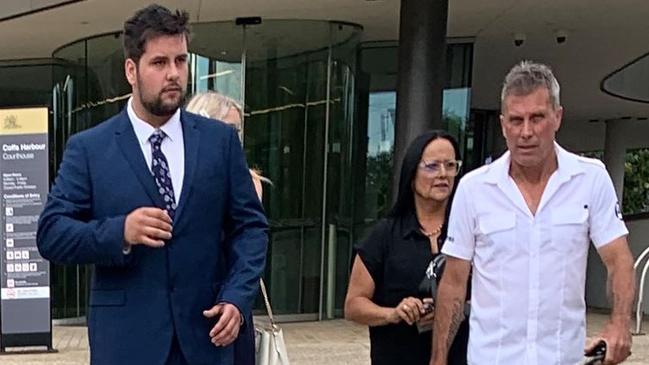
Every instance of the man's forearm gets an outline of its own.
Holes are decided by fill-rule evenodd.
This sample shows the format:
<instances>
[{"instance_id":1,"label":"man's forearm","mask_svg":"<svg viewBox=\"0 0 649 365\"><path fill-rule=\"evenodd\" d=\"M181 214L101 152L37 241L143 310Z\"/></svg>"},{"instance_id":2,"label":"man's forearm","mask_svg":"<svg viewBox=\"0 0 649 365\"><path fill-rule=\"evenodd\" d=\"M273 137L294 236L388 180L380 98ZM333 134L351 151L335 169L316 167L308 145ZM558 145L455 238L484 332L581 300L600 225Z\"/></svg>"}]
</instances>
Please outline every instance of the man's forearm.
<instances>
[{"instance_id":1,"label":"man's forearm","mask_svg":"<svg viewBox=\"0 0 649 365\"><path fill-rule=\"evenodd\" d=\"M85 222L60 212L53 208L51 212L42 213L43 218L39 221L37 236L37 244L41 256L54 263L61 264L96 264L106 266L124 266L130 262L130 258L122 253L124 236L123 237L124 216L113 217Z\"/></svg>"},{"instance_id":2,"label":"man's forearm","mask_svg":"<svg viewBox=\"0 0 649 365\"><path fill-rule=\"evenodd\" d=\"M465 285L459 285L455 286L442 282L439 289L436 306L434 320L432 353L433 357L433 364L438 365L446 365L449 350L461 323L464 319L465 291Z\"/></svg>"},{"instance_id":3,"label":"man's forearm","mask_svg":"<svg viewBox=\"0 0 649 365\"><path fill-rule=\"evenodd\" d=\"M608 272L607 290L609 300L612 306L611 319L612 322L620 322L628 325L631 319L632 310L635 292L635 272L632 265L633 265L631 258L624 257L619 259L614 266Z\"/></svg>"}]
</instances>

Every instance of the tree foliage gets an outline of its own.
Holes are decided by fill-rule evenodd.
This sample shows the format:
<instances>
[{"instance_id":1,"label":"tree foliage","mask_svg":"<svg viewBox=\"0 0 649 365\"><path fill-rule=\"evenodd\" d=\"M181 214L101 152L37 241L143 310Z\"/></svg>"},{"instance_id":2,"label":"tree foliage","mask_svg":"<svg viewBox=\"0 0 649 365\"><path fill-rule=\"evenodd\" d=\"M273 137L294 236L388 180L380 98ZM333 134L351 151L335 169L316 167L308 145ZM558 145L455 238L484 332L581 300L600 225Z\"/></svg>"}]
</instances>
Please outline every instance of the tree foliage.
<instances>
[{"instance_id":1,"label":"tree foliage","mask_svg":"<svg viewBox=\"0 0 649 365\"><path fill-rule=\"evenodd\" d=\"M649 148L632 150L627 151L625 161L625 171L623 201L623 210L624 214L634 214L638 213L649 212Z\"/></svg>"},{"instance_id":2,"label":"tree foliage","mask_svg":"<svg viewBox=\"0 0 649 365\"><path fill-rule=\"evenodd\" d=\"M392 161L393 153L391 150L373 155L367 157L367 180L368 190L375 192L376 202L376 211L377 217L384 217L391 205L391 182L393 166Z\"/></svg>"}]
</instances>

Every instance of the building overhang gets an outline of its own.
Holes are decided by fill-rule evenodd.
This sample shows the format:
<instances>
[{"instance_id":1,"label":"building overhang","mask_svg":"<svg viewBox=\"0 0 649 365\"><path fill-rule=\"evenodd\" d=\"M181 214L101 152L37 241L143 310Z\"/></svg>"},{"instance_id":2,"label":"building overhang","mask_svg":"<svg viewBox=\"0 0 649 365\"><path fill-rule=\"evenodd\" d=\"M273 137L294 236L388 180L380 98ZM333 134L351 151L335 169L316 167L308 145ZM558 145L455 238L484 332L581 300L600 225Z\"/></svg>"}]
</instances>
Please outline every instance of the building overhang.
<instances>
[{"instance_id":1,"label":"building overhang","mask_svg":"<svg viewBox=\"0 0 649 365\"><path fill-rule=\"evenodd\" d=\"M525 58L547 63L552 66L562 86L562 103L565 107L565 120L580 125L592 120L605 120L625 118L647 118L645 104L617 98L606 93L599 86L607 75L649 51L646 40L646 16L649 12L649 3L640 0L596 1L567 0L559 2L543 2L528 0L498 0L486 1L454 0L449 2L448 37L469 37L475 40L472 92L472 107L498 110L500 85L505 74L512 65ZM55 49L63 45L91 35L119 31L125 19L135 11L151 2L142 0L85 0L0 21L1 44L0 60L50 57ZM299 19L332 20L360 24L363 28L363 41L398 40L400 0L332 0L310 1L282 0L230 0L214 1L192 0L167 0L160 3L171 8L183 8L190 11L192 22L230 21L243 16L258 16L264 19Z\"/></svg>"}]
</instances>

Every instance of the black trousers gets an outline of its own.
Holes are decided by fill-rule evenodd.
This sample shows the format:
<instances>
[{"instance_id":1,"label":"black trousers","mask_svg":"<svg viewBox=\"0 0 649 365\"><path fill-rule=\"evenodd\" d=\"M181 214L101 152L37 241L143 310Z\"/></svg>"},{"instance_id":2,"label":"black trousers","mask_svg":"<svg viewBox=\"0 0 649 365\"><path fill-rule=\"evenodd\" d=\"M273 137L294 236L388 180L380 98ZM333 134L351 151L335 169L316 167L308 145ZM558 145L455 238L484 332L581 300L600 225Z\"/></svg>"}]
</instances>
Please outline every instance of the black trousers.
<instances>
[{"instance_id":1,"label":"black trousers","mask_svg":"<svg viewBox=\"0 0 649 365\"><path fill-rule=\"evenodd\" d=\"M234 365L255 365L255 332L254 328L253 317L251 313L248 313L245 318L245 322L240 329L238 337L232 345L234 348Z\"/></svg>"}]
</instances>

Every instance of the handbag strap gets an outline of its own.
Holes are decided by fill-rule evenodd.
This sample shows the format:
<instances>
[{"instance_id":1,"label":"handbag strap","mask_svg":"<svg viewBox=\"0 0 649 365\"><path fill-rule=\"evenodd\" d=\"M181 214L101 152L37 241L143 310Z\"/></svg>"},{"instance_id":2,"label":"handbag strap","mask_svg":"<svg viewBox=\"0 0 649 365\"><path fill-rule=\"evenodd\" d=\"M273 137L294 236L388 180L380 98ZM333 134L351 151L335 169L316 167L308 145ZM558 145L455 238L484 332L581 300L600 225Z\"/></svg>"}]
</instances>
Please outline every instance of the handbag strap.
<instances>
[{"instance_id":1,"label":"handbag strap","mask_svg":"<svg viewBox=\"0 0 649 365\"><path fill-rule=\"evenodd\" d=\"M275 323L273 315L272 309L266 289L266 287L263 278L260 278L259 283L260 281L260 286L261 290L264 300L267 311L268 316L270 320L272 327L275 328Z\"/></svg>"}]
</instances>

